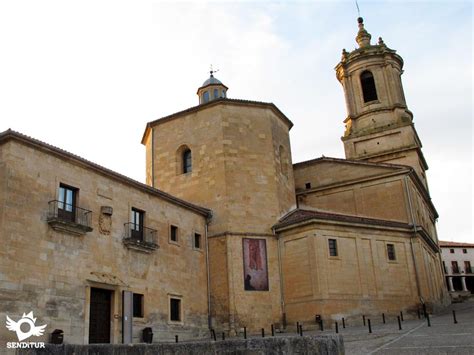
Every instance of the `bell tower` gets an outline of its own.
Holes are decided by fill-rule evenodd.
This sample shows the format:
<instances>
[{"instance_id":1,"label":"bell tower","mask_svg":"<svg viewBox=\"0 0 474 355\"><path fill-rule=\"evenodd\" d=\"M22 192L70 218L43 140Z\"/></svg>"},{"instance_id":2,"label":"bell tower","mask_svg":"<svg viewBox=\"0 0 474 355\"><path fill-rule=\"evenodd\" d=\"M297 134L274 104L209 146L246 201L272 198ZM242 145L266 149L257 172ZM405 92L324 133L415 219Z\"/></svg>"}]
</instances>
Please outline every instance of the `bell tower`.
<instances>
[{"instance_id":1,"label":"bell tower","mask_svg":"<svg viewBox=\"0 0 474 355\"><path fill-rule=\"evenodd\" d=\"M387 47L380 37L377 44L371 44L371 36L364 27L363 19L359 16L358 21L359 30L356 37L358 47L350 53L343 49L341 61L336 67L337 78L343 87L348 115L344 121L346 129L342 138L347 159L408 165L412 166L427 188L425 172L428 168L421 149L422 145L414 126L412 112L408 109L405 98L401 78L403 71L403 59L393 50Z\"/></svg>"}]
</instances>

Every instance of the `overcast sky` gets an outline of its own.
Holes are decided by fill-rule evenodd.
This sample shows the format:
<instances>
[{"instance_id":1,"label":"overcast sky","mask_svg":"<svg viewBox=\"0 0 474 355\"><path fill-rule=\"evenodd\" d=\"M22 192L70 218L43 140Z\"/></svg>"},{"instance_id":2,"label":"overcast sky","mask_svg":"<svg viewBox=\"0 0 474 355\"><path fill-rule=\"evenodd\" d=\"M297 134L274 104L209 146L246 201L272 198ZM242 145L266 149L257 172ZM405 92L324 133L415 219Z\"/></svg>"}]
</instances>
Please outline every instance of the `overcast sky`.
<instances>
[{"instance_id":1,"label":"overcast sky","mask_svg":"<svg viewBox=\"0 0 474 355\"><path fill-rule=\"evenodd\" d=\"M145 150L140 141L147 122L198 104L197 89L207 77L210 64L221 70L215 75L229 88L228 97L273 102L294 122L291 137L293 163L321 156L345 157L341 140L346 113L343 92L333 69L340 59L342 47L351 50L356 47L357 13L354 1L226 2L76 1L40 1L2 0L0 7L0 132L10 128L59 147L140 181L145 181ZM407 102L423 145L423 151L429 165L428 176L432 198L439 213L438 233L441 240L465 241L473 243L472 138L473 131L472 62L472 2L384 1L371 2L359 0L359 5L366 27L374 41L381 35L388 47L397 50L405 62L403 81Z\"/></svg>"}]
</instances>

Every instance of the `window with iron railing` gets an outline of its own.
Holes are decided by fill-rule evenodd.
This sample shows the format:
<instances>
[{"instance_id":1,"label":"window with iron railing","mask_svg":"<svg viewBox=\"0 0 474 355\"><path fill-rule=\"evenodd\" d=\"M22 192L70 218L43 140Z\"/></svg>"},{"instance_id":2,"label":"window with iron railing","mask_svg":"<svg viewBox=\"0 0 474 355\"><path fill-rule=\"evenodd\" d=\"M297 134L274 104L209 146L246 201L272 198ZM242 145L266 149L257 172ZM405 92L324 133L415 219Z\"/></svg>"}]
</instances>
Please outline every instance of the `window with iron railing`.
<instances>
[{"instance_id":1,"label":"window with iron railing","mask_svg":"<svg viewBox=\"0 0 474 355\"><path fill-rule=\"evenodd\" d=\"M73 234L81 235L86 233L92 231L92 226L91 222L92 218L92 211L79 207L77 203L78 193L79 189L61 183L58 190L58 196L56 200L52 200L48 202L48 210L47 221L53 229L69 232Z\"/></svg>"},{"instance_id":2,"label":"window with iron railing","mask_svg":"<svg viewBox=\"0 0 474 355\"><path fill-rule=\"evenodd\" d=\"M461 273L459 271L459 267L457 261L452 261L452 273L455 274Z\"/></svg>"},{"instance_id":3,"label":"window with iron railing","mask_svg":"<svg viewBox=\"0 0 474 355\"><path fill-rule=\"evenodd\" d=\"M464 266L466 275L468 273L473 273L473 270L472 270L470 261L464 261Z\"/></svg>"},{"instance_id":4,"label":"window with iron railing","mask_svg":"<svg viewBox=\"0 0 474 355\"><path fill-rule=\"evenodd\" d=\"M131 234L130 233L131 238L138 240L143 240L143 228L144 216L145 212L132 207L131 212L131 221L129 225Z\"/></svg>"},{"instance_id":5,"label":"window with iron railing","mask_svg":"<svg viewBox=\"0 0 474 355\"><path fill-rule=\"evenodd\" d=\"M66 223L75 224L86 227L91 228L91 223L92 211L73 205L65 204L64 202L57 200L53 200L48 202L49 206L48 213L48 221L57 220L55 221Z\"/></svg>"},{"instance_id":6,"label":"window with iron railing","mask_svg":"<svg viewBox=\"0 0 474 355\"><path fill-rule=\"evenodd\" d=\"M131 248L140 250L148 252L158 248L157 239L157 231L151 228L145 227L145 212L136 208L131 208L131 222L125 223L124 226L124 237L123 241L125 245Z\"/></svg>"}]
</instances>

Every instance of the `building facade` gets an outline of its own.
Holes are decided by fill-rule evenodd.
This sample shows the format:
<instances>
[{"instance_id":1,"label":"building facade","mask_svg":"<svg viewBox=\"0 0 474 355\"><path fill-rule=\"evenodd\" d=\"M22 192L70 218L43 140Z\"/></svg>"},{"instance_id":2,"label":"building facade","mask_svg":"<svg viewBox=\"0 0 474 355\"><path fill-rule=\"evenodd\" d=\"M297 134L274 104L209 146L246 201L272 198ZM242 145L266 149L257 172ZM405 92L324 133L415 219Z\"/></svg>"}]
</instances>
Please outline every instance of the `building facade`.
<instances>
[{"instance_id":1,"label":"building facade","mask_svg":"<svg viewBox=\"0 0 474 355\"><path fill-rule=\"evenodd\" d=\"M425 172L428 168L412 118L405 101L401 79L403 60L380 39L374 46L360 18L357 40L360 47L349 53L345 51L335 71L345 93L348 114L343 142L347 159L323 158L292 164L289 132L293 123L272 103L227 98L228 87L211 75L197 91L199 105L147 123L142 141L146 148L146 186L67 152L10 130L0 134L0 237L5 248L0 251L0 316L20 316L31 309L50 329L64 329L67 343L142 342L141 332L148 327L156 334L154 341L167 340L178 334L183 338L207 336L209 327L235 335L245 326L250 333L273 324L281 327L298 322L314 323L316 314L329 321L373 314L415 311L423 302L430 310L448 303L435 224L438 215L430 197ZM12 340L13 333L1 328L0 338Z\"/></svg>"},{"instance_id":2,"label":"building facade","mask_svg":"<svg viewBox=\"0 0 474 355\"><path fill-rule=\"evenodd\" d=\"M444 241L440 241L441 253L444 271L449 292L452 297L456 298L459 296L469 296L470 294L474 294L474 244Z\"/></svg>"},{"instance_id":3,"label":"building facade","mask_svg":"<svg viewBox=\"0 0 474 355\"><path fill-rule=\"evenodd\" d=\"M146 327L154 328L156 340L174 339L175 334L190 338L202 336L208 326L208 288L206 268L206 246L205 233L210 211L181 200L39 141L8 130L0 135L0 238L3 246L0 250L0 316L4 321L7 316L17 321L23 313L33 312L39 323L48 325L47 332L59 329L64 331L64 338L67 343L142 342L141 330ZM1 326L0 339L4 341L16 341L16 334ZM40 340L49 340L49 333Z\"/></svg>"}]
</instances>

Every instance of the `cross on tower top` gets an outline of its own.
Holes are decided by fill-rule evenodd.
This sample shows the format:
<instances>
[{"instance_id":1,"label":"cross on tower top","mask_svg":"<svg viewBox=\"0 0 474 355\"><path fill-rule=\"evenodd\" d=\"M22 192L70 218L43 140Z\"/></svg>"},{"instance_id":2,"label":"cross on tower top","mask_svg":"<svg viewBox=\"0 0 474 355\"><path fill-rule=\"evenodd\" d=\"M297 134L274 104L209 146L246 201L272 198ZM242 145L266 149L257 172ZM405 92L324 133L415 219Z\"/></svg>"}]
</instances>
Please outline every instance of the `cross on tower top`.
<instances>
[{"instance_id":1,"label":"cross on tower top","mask_svg":"<svg viewBox=\"0 0 474 355\"><path fill-rule=\"evenodd\" d=\"M218 69L214 70L212 64L210 66L210 77L215 77L212 75L220 70Z\"/></svg>"}]
</instances>

